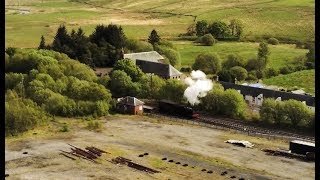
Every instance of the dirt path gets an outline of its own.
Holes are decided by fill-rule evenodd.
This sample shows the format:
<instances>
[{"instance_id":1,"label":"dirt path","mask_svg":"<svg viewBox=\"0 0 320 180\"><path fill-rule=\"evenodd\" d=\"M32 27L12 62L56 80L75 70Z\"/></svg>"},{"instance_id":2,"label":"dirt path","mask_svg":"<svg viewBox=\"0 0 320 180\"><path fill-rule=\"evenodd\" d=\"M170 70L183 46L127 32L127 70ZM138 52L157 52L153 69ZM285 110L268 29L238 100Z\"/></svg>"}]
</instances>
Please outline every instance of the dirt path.
<instances>
[{"instance_id":1,"label":"dirt path","mask_svg":"<svg viewBox=\"0 0 320 180\"><path fill-rule=\"evenodd\" d=\"M104 120L105 129L100 133L79 128L75 128L67 134L59 133L51 137L37 138L35 134L33 137L11 140L6 143L6 172L10 175L7 179L228 179L234 176L236 180L240 178L249 179L298 179L314 179L315 163L305 162L279 157L267 156L259 149L267 147L277 148L275 147L287 148L287 142L251 137L230 132L216 130L198 126L176 124L168 121L160 121L148 118L132 117L122 116L124 117L110 117ZM96 164L81 159L73 161L59 154L59 150L69 151L70 147L67 143L83 148L87 146L95 146L111 153L100 158L102 163ZM135 162L162 171L156 175L138 171L125 166L115 165L105 160L120 156L131 159ZM256 145L251 149L239 147L224 143L225 140L237 138L250 141ZM147 152L149 155L142 157L137 156ZM225 176L220 175L225 171L229 172ZM212 174L206 173L212 169ZM166 161L160 160L167 157ZM173 160L172 164L167 160ZM186 163L189 166L181 166Z\"/></svg>"}]
</instances>

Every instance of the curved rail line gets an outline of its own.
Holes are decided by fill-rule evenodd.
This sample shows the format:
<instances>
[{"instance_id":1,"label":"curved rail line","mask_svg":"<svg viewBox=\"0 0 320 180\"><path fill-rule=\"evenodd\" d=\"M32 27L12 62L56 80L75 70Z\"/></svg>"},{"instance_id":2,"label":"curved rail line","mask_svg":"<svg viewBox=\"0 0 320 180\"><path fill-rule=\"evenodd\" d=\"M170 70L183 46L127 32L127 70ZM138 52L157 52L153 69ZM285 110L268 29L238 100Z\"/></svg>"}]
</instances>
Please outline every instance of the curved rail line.
<instances>
[{"instance_id":1,"label":"curved rail line","mask_svg":"<svg viewBox=\"0 0 320 180\"><path fill-rule=\"evenodd\" d=\"M238 120L229 119L225 118L217 118L206 116L201 116L200 118L191 120L192 119L187 119L175 116L162 114L158 113L152 113L152 114L157 116L168 117L171 119L191 121L199 124L203 123L203 125L208 126L214 128L220 127L222 128L235 130L250 135L254 135L266 137L280 138L284 139L293 140L302 140L306 141L313 142L315 141L315 137L288 132L279 130L275 130L266 128L258 127L246 124Z\"/></svg>"}]
</instances>

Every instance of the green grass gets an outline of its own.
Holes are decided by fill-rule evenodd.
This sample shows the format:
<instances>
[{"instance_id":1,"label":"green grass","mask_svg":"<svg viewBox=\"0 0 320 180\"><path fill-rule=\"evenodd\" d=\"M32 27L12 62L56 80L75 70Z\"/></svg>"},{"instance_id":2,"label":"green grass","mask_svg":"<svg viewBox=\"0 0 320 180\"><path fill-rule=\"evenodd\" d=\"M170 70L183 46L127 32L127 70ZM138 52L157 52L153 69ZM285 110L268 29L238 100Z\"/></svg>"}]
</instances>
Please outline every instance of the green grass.
<instances>
[{"instance_id":1,"label":"green grass","mask_svg":"<svg viewBox=\"0 0 320 180\"><path fill-rule=\"evenodd\" d=\"M246 60L250 58L256 58L257 54L259 43L242 42L219 42L212 46L201 46L193 43L189 41L175 41L174 44L176 45L181 56L181 62L182 66L192 66L196 57L202 53L217 53L223 62L226 59L228 55L234 53L238 54ZM304 49L296 49L294 45L281 44L279 45L269 45L270 53L268 67L273 67L278 69L281 67L286 66L287 63L293 60L294 57L304 55L308 52Z\"/></svg>"},{"instance_id":2,"label":"green grass","mask_svg":"<svg viewBox=\"0 0 320 180\"><path fill-rule=\"evenodd\" d=\"M263 83L269 85L274 85L286 88L291 88L298 87L299 89L302 88L305 92L310 93L314 95L315 93L315 70L306 70L302 71L296 72L289 74L285 75L281 75L267 79L263 79Z\"/></svg>"},{"instance_id":3,"label":"green grass","mask_svg":"<svg viewBox=\"0 0 320 180\"><path fill-rule=\"evenodd\" d=\"M128 37L138 38L142 38L146 39L150 32L153 28L158 30L160 35L164 37L174 37L181 33L185 33L186 29L193 21L193 17L187 16L165 14L166 12L188 14L197 16L197 20L206 20L210 22L216 20L221 20L227 22L234 18L242 20L244 25L244 38L249 39L253 39L265 36L270 36L284 39L303 40L314 40L315 22L315 5L314 0L249 0L216 0L212 1L202 0L197 1L189 0L161 0L157 1L137 0L81 0L104 7L101 8L81 3L73 2L69 0L42 0L22 0L4 0L8 8L20 8L17 6L8 6L11 5L17 5L19 1L22 9L28 9L32 13L24 15L16 14L11 10L6 13L6 47L10 46L23 47L37 47L42 34L46 37L47 41L51 42L58 25L64 23L72 28L84 27L86 33L90 34L95 26L102 23L107 24L111 22L122 25ZM48 24L50 28L46 27Z\"/></svg>"}]
</instances>

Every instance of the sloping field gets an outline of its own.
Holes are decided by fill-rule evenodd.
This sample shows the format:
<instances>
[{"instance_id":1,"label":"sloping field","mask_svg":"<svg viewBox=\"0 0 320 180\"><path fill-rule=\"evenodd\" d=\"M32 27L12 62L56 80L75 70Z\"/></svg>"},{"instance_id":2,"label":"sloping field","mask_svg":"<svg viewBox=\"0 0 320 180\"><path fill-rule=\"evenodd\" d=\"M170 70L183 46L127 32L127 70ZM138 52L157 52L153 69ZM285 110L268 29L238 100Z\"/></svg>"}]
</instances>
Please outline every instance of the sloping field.
<instances>
[{"instance_id":1,"label":"sloping field","mask_svg":"<svg viewBox=\"0 0 320 180\"><path fill-rule=\"evenodd\" d=\"M256 58L258 50L259 43L238 42L219 42L212 46L203 46L197 45L189 41L176 41L175 44L181 56L181 62L182 66L192 66L197 56L202 53L217 53L221 59L221 61L225 61L228 55L233 53L238 54L246 60L250 58ZM308 51L305 49L299 49L295 48L295 45L282 44L278 45L268 45L271 53L269 57L268 67L272 67L278 69L288 64L288 62L292 61L295 57L305 55Z\"/></svg>"},{"instance_id":2,"label":"sloping field","mask_svg":"<svg viewBox=\"0 0 320 180\"><path fill-rule=\"evenodd\" d=\"M235 0L216 0L212 1L202 0L197 1L189 0L160 0L156 1L138 0L33 0L29 1L25 0L5 0L6 8L6 46L29 47L37 47L42 34L46 37L47 41L51 41L58 26L63 23L69 28L74 28L83 27L87 33L91 33L94 27L98 24L106 24L113 23L123 25L125 32L129 37L138 38L146 38L153 28L157 29L162 37L172 37L185 32L187 27L192 23L194 19L211 21L218 20L228 21L235 18L242 20L244 24L244 36L248 39L253 39L263 36L272 36L281 39L306 40L314 40L315 17L314 12L315 11L314 0ZM19 9L29 10L30 14L19 14Z\"/></svg>"},{"instance_id":3,"label":"sloping field","mask_svg":"<svg viewBox=\"0 0 320 180\"><path fill-rule=\"evenodd\" d=\"M296 72L289 74L285 75L281 75L267 79L264 79L263 82L264 84L271 85L282 86L280 87L291 88L296 87L301 88L306 92L308 93L315 94L315 70L305 70L303 71Z\"/></svg>"}]
</instances>

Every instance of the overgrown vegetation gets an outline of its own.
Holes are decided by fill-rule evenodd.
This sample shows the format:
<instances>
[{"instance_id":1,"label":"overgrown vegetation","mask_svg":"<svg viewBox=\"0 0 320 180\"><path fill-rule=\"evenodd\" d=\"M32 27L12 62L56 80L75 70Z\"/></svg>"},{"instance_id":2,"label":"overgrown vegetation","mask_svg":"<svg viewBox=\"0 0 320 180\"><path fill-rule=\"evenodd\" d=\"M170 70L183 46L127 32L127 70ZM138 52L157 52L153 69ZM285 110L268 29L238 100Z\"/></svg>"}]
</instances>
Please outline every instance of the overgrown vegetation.
<instances>
[{"instance_id":1,"label":"overgrown vegetation","mask_svg":"<svg viewBox=\"0 0 320 180\"><path fill-rule=\"evenodd\" d=\"M273 99L264 99L260 112L261 120L266 123L271 124L275 124L278 126L291 126L295 128L299 127L303 127L311 129L315 128L314 127L315 122L314 112L311 111L313 110L308 109L306 105L301 102L295 100L281 101L276 101Z\"/></svg>"},{"instance_id":2,"label":"overgrown vegetation","mask_svg":"<svg viewBox=\"0 0 320 180\"><path fill-rule=\"evenodd\" d=\"M8 112L6 116L6 135L19 133L31 129L47 119L51 116L84 116L89 115L102 116L108 114L109 106L111 99L111 92L99 83L99 79L95 74L92 69L87 66L69 58L65 54L61 54L57 52L46 50L17 50L13 55L6 60L5 68L6 70L6 110Z\"/></svg>"}]
</instances>

